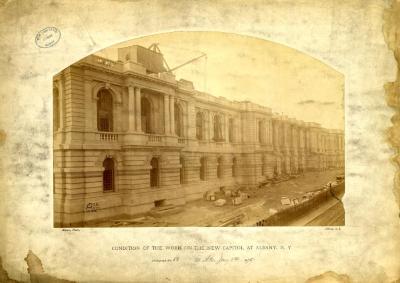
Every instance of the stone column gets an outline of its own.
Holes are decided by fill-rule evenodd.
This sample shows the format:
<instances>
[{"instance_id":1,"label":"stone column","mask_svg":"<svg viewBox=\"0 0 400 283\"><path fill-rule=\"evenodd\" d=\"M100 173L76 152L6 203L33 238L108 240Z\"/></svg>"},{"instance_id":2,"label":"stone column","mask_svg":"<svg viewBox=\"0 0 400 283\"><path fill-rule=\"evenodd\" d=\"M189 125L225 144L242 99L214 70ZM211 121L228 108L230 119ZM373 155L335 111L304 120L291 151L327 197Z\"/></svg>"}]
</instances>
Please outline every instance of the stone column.
<instances>
[{"instance_id":1,"label":"stone column","mask_svg":"<svg viewBox=\"0 0 400 283\"><path fill-rule=\"evenodd\" d=\"M166 135L171 134L170 119L170 110L169 112L170 102L169 95L165 94L164 97L164 123L165 133Z\"/></svg>"},{"instance_id":2,"label":"stone column","mask_svg":"<svg viewBox=\"0 0 400 283\"><path fill-rule=\"evenodd\" d=\"M131 132L135 131L135 112L136 114L135 107L135 96L134 87L132 86L128 86L128 131Z\"/></svg>"},{"instance_id":3,"label":"stone column","mask_svg":"<svg viewBox=\"0 0 400 283\"><path fill-rule=\"evenodd\" d=\"M170 131L172 135L175 135L175 128L174 105L174 96L170 95L169 99L170 103Z\"/></svg>"},{"instance_id":4,"label":"stone column","mask_svg":"<svg viewBox=\"0 0 400 283\"><path fill-rule=\"evenodd\" d=\"M123 103L122 97L123 95L123 89L118 87L115 94L116 98L114 102L114 110L112 110L116 112L113 112L115 119L115 121L113 121L113 130L114 132L118 132L122 131L123 127L122 123L123 115L122 109Z\"/></svg>"},{"instance_id":5,"label":"stone column","mask_svg":"<svg viewBox=\"0 0 400 283\"><path fill-rule=\"evenodd\" d=\"M141 125L141 89L137 87L135 87L135 113L136 131L138 132L142 132Z\"/></svg>"}]
</instances>

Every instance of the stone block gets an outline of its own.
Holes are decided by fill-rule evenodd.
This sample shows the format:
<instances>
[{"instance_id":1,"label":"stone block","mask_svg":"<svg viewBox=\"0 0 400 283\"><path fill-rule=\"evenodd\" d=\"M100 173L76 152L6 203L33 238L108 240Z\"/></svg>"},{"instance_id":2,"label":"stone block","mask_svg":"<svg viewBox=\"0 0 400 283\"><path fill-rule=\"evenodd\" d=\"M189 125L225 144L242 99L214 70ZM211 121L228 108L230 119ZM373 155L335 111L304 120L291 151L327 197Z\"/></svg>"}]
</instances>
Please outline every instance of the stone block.
<instances>
[{"instance_id":1,"label":"stone block","mask_svg":"<svg viewBox=\"0 0 400 283\"><path fill-rule=\"evenodd\" d=\"M226 204L226 200L224 199L219 199L215 201L214 204L216 206L221 207L219 206L224 206Z\"/></svg>"}]
</instances>

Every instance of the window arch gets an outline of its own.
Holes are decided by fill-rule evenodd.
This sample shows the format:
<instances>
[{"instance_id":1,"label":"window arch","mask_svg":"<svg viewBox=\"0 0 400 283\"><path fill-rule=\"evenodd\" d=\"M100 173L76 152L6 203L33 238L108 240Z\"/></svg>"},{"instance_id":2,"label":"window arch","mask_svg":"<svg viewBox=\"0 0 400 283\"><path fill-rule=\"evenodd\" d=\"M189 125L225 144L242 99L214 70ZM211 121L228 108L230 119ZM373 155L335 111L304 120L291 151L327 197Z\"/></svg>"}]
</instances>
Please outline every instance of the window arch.
<instances>
[{"instance_id":1,"label":"window arch","mask_svg":"<svg viewBox=\"0 0 400 283\"><path fill-rule=\"evenodd\" d=\"M229 142L234 142L234 122L233 118L230 118L229 120L229 124L228 128L229 132Z\"/></svg>"},{"instance_id":2,"label":"window arch","mask_svg":"<svg viewBox=\"0 0 400 283\"><path fill-rule=\"evenodd\" d=\"M223 177L223 162L222 157L219 157L217 161L217 176L219 179Z\"/></svg>"},{"instance_id":3,"label":"window arch","mask_svg":"<svg viewBox=\"0 0 400 283\"><path fill-rule=\"evenodd\" d=\"M197 112L196 115L196 138L199 140L203 140L203 125L204 121L203 118L203 114L201 112Z\"/></svg>"},{"instance_id":4,"label":"window arch","mask_svg":"<svg viewBox=\"0 0 400 283\"><path fill-rule=\"evenodd\" d=\"M180 166L181 164L180 171L180 184L184 184L185 182L185 162L183 157L180 157Z\"/></svg>"},{"instance_id":5,"label":"window arch","mask_svg":"<svg viewBox=\"0 0 400 283\"><path fill-rule=\"evenodd\" d=\"M175 130L175 134L179 137L183 137L183 115L182 110L179 104L175 102L174 107L174 116Z\"/></svg>"},{"instance_id":6,"label":"window arch","mask_svg":"<svg viewBox=\"0 0 400 283\"><path fill-rule=\"evenodd\" d=\"M115 189L114 178L115 180L115 175L114 160L111 158L106 158L103 162L103 190L104 192L109 191L114 191Z\"/></svg>"},{"instance_id":7,"label":"window arch","mask_svg":"<svg viewBox=\"0 0 400 283\"><path fill-rule=\"evenodd\" d=\"M206 158L204 157L203 156L200 160L200 180L205 180L206 178Z\"/></svg>"},{"instance_id":8,"label":"window arch","mask_svg":"<svg viewBox=\"0 0 400 283\"><path fill-rule=\"evenodd\" d=\"M151 104L149 100L145 97L142 96L141 99L141 127L143 132L148 133L152 133L151 118Z\"/></svg>"},{"instance_id":9,"label":"window arch","mask_svg":"<svg viewBox=\"0 0 400 283\"><path fill-rule=\"evenodd\" d=\"M213 136L214 141L223 141L222 126L222 119L220 115L216 115L215 114L213 123L214 127L214 138Z\"/></svg>"},{"instance_id":10,"label":"window arch","mask_svg":"<svg viewBox=\"0 0 400 283\"><path fill-rule=\"evenodd\" d=\"M59 129L60 125L60 101L58 88L54 87L56 88L53 88L53 131L57 131Z\"/></svg>"},{"instance_id":11,"label":"window arch","mask_svg":"<svg viewBox=\"0 0 400 283\"><path fill-rule=\"evenodd\" d=\"M154 158L156 157L152 158L150 163L151 167L150 172L150 186L153 187L158 187L159 185L159 162L158 158Z\"/></svg>"},{"instance_id":12,"label":"window arch","mask_svg":"<svg viewBox=\"0 0 400 283\"><path fill-rule=\"evenodd\" d=\"M238 173L238 169L237 166L238 166L237 162L237 158L234 157L232 160L232 175L233 177L237 177Z\"/></svg>"},{"instance_id":13,"label":"window arch","mask_svg":"<svg viewBox=\"0 0 400 283\"><path fill-rule=\"evenodd\" d=\"M104 89L103 89L98 92L97 97L97 127L99 131L104 131L109 132L113 131L113 99L112 95L108 90Z\"/></svg>"}]
</instances>

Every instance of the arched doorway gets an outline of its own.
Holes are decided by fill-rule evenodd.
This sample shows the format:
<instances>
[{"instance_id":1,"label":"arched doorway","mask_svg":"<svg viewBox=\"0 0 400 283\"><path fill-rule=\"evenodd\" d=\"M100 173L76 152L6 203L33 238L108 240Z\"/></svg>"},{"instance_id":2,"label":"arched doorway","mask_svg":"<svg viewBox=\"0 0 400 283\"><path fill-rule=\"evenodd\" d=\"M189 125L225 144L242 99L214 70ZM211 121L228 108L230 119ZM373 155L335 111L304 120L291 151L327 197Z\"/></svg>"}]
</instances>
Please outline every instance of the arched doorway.
<instances>
[{"instance_id":1,"label":"arched doorway","mask_svg":"<svg viewBox=\"0 0 400 283\"><path fill-rule=\"evenodd\" d=\"M106 158L103 162L103 191L114 191L115 187L114 182L114 175L115 177L114 170L114 162L112 158Z\"/></svg>"},{"instance_id":2,"label":"arched doorway","mask_svg":"<svg viewBox=\"0 0 400 283\"><path fill-rule=\"evenodd\" d=\"M112 95L108 90L104 89L103 89L98 92L97 97L97 127L99 131L102 131L109 132L113 131L113 99Z\"/></svg>"}]
</instances>

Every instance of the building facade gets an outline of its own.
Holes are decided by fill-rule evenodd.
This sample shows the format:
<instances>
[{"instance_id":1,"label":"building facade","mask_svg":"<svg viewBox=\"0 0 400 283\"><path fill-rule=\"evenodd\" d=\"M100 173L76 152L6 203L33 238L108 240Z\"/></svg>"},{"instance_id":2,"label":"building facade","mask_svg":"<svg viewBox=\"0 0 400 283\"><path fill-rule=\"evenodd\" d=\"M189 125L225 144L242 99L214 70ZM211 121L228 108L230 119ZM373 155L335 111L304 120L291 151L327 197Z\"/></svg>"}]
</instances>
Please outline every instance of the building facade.
<instances>
[{"instance_id":1,"label":"building facade","mask_svg":"<svg viewBox=\"0 0 400 283\"><path fill-rule=\"evenodd\" d=\"M125 215L134 215L147 212L155 207L172 204L183 205L187 202L202 197L205 191L238 185L252 186L281 175L296 174L307 171L344 167L344 131L325 129L316 123L305 122L274 113L268 108L248 101L238 102L196 91L191 82L184 80L177 81L172 73L164 70L161 54L139 46L131 46L118 50L119 61L112 61L92 54L54 76L53 101L54 154L54 221L56 226L70 226Z\"/></svg>"}]
</instances>

